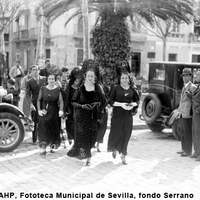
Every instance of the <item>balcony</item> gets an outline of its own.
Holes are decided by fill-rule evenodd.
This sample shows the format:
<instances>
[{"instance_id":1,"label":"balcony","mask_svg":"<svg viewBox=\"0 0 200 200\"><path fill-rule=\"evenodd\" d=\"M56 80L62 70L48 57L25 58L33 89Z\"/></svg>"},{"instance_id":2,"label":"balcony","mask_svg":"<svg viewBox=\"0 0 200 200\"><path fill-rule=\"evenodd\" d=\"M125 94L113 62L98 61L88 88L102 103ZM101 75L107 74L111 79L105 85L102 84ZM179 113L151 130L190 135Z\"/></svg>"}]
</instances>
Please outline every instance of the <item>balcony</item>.
<instances>
[{"instance_id":1,"label":"balcony","mask_svg":"<svg viewBox=\"0 0 200 200\"><path fill-rule=\"evenodd\" d=\"M168 37L168 41L173 42L185 42L185 37L186 35L182 33L177 32L174 32L170 33Z\"/></svg>"},{"instance_id":2,"label":"balcony","mask_svg":"<svg viewBox=\"0 0 200 200\"><path fill-rule=\"evenodd\" d=\"M16 32L13 33L13 41L18 42L23 41L36 40L38 39L39 29L37 28L33 28L28 30L23 30ZM49 38L50 38L50 34L46 32L44 32L44 37Z\"/></svg>"},{"instance_id":3,"label":"balcony","mask_svg":"<svg viewBox=\"0 0 200 200\"><path fill-rule=\"evenodd\" d=\"M188 37L188 42L191 43L200 43L200 35L198 34L196 34L190 33Z\"/></svg>"},{"instance_id":4,"label":"balcony","mask_svg":"<svg viewBox=\"0 0 200 200\"><path fill-rule=\"evenodd\" d=\"M14 32L13 35L13 39L14 41L23 40L27 40L29 36L28 30L23 30L19 32Z\"/></svg>"},{"instance_id":5,"label":"balcony","mask_svg":"<svg viewBox=\"0 0 200 200\"><path fill-rule=\"evenodd\" d=\"M39 31L38 28L31 28L29 31L29 39L33 40L37 40L38 39L38 35Z\"/></svg>"}]
</instances>

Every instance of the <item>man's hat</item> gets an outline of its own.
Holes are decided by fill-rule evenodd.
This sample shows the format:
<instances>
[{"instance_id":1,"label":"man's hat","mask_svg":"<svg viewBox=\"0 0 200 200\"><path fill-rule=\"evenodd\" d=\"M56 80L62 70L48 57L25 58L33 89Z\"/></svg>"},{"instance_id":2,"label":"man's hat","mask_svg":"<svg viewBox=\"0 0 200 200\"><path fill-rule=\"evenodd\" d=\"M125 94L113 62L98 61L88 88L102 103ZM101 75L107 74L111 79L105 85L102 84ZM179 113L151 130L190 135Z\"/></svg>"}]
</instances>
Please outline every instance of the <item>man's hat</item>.
<instances>
[{"instance_id":1,"label":"man's hat","mask_svg":"<svg viewBox=\"0 0 200 200\"><path fill-rule=\"evenodd\" d=\"M45 61L45 63L50 62L51 64L51 59L49 58L48 57Z\"/></svg>"},{"instance_id":2,"label":"man's hat","mask_svg":"<svg viewBox=\"0 0 200 200\"><path fill-rule=\"evenodd\" d=\"M181 77L185 75L191 75L192 77L192 72L190 68L184 68L181 75L180 74Z\"/></svg>"}]
</instances>

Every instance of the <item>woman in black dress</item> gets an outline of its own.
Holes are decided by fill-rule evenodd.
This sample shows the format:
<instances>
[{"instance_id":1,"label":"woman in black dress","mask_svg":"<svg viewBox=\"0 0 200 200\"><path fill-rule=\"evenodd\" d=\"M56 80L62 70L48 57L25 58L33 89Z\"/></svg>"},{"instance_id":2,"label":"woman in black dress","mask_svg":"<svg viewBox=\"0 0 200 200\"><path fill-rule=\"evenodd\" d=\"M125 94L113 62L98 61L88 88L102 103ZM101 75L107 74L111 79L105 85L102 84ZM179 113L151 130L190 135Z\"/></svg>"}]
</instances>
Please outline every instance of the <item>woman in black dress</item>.
<instances>
[{"instance_id":1,"label":"woman in black dress","mask_svg":"<svg viewBox=\"0 0 200 200\"><path fill-rule=\"evenodd\" d=\"M127 154L127 148L130 137L131 137L133 120L132 115L132 110L138 105L139 101L139 97L137 91L131 86L130 81L129 73L125 71L124 70L121 74L120 79L120 84L115 86L112 90L111 93L109 103L113 108L113 114L111 120L111 127L108 142L108 151L112 151L112 155L114 159L116 156L117 151L122 154L121 155L122 163L127 164L125 157Z\"/></svg>"},{"instance_id":2,"label":"woman in black dress","mask_svg":"<svg viewBox=\"0 0 200 200\"><path fill-rule=\"evenodd\" d=\"M60 89L55 83L55 75L53 74L49 74L47 79L48 83L47 85L42 87L40 90L38 99L37 103L39 118L38 128L39 140L40 146L42 149L41 155L46 155L46 146L50 144L51 152L55 152L52 150L60 145L60 118L63 114L63 101Z\"/></svg>"},{"instance_id":3,"label":"woman in black dress","mask_svg":"<svg viewBox=\"0 0 200 200\"><path fill-rule=\"evenodd\" d=\"M86 167L90 165L91 155L91 150L94 145L95 145L97 134L99 113L104 109L105 101L105 97L103 92L99 85L95 82L96 76L93 68L87 70L84 83L78 88L74 95L72 99L72 103L74 107L76 107L75 119L76 127L76 136L74 144L67 154L67 155L71 157L75 157L79 159L87 159L86 163Z\"/></svg>"},{"instance_id":4,"label":"woman in black dress","mask_svg":"<svg viewBox=\"0 0 200 200\"><path fill-rule=\"evenodd\" d=\"M72 104L71 101L74 94L78 88L78 87L80 80L80 69L77 67L75 67L71 72L69 76L69 83L66 90L67 92L66 97L67 95L65 102L65 112L67 117L66 122L66 129L69 143L70 145L75 138L75 134L74 136L75 130L75 121L74 117L75 109Z\"/></svg>"}]
</instances>

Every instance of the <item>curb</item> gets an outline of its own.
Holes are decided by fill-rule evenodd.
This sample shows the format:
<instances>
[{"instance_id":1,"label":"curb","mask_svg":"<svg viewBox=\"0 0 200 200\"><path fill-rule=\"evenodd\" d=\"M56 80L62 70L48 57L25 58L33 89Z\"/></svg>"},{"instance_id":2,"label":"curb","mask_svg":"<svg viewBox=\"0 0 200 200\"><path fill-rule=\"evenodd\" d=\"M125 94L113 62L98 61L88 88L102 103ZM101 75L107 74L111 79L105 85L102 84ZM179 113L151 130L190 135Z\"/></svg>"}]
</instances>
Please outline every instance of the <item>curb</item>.
<instances>
[{"instance_id":1,"label":"curb","mask_svg":"<svg viewBox=\"0 0 200 200\"><path fill-rule=\"evenodd\" d=\"M140 125L133 125L133 130L137 130L148 129L148 126L146 124L142 124Z\"/></svg>"},{"instance_id":2,"label":"curb","mask_svg":"<svg viewBox=\"0 0 200 200\"><path fill-rule=\"evenodd\" d=\"M148 126L146 124L142 124L140 125L133 125L133 130L139 130L148 129ZM107 129L110 129L110 126L107 126Z\"/></svg>"}]
</instances>

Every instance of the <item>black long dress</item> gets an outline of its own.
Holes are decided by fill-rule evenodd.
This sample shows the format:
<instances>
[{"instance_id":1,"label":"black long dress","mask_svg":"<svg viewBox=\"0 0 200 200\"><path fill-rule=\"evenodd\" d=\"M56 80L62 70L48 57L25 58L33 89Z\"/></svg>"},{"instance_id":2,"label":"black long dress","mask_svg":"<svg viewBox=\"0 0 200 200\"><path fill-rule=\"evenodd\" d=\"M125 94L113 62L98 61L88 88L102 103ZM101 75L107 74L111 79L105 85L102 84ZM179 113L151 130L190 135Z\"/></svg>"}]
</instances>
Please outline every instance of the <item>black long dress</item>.
<instances>
[{"instance_id":1,"label":"black long dress","mask_svg":"<svg viewBox=\"0 0 200 200\"><path fill-rule=\"evenodd\" d=\"M133 119L131 109L130 111L126 110L125 110L121 107L113 107L113 114L111 120L111 127L108 142L108 151L111 151L116 150L124 155L127 155L127 148L129 140L131 136L132 131ZM126 90L119 85L117 85L112 89L110 98L109 103L112 107L115 101L116 102L123 102L125 103L138 102L139 99L138 94L135 89L131 87L127 90Z\"/></svg>"},{"instance_id":2,"label":"black long dress","mask_svg":"<svg viewBox=\"0 0 200 200\"><path fill-rule=\"evenodd\" d=\"M60 125L59 110L63 110L63 102L59 86L54 89L51 89L51 90L44 86L44 87L41 88L38 99L38 110L46 109L48 113L44 116L40 116L39 118L38 129L38 133L40 145L49 145L54 144L58 147L60 144Z\"/></svg>"},{"instance_id":3,"label":"black long dress","mask_svg":"<svg viewBox=\"0 0 200 200\"><path fill-rule=\"evenodd\" d=\"M103 139L107 129L108 113L108 111L106 107L105 107L103 111L101 120L99 120L98 127L97 138L97 142L99 143L103 143ZM102 86L106 99L106 101L108 100L110 89L109 91L108 85L107 87L104 83Z\"/></svg>"},{"instance_id":4,"label":"black long dress","mask_svg":"<svg viewBox=\"0 0 200 200\"><path fill-rule=\"evenodd\" d=\"M76 136L74 144L67 154L67 155L71 157L75 157L79 159L85 159L91 157L91 150L92 148L95 144L97 135L99 114L104 108L105 102L105 98L103 92L99 86L95 84L95 91L86 91L85 85L81 85L77 90L74 95L71 102L75 102L81 104L90 104L94 102L99 102L102 104L98 107L94 107L96 108L94 110L90 110L82 109L81 107L77 108L76 109L75 116L76 130Z\"/></svg>"},{"instance_id":5,"label":"black long dress","mask_svg":"<svg viewBox=\"0 0 200 200\"><path fill-rule=\"evenodd\" d=\"M75 109L72 105L71 102L72 98L74 95L77 89L74 88L70 85L67 86L67 88L68 92L66 106L67 117L66 124L66 129L69 141L70 140L75 139L75 124L74 113Z\"/></svg>"}]
</instances>

